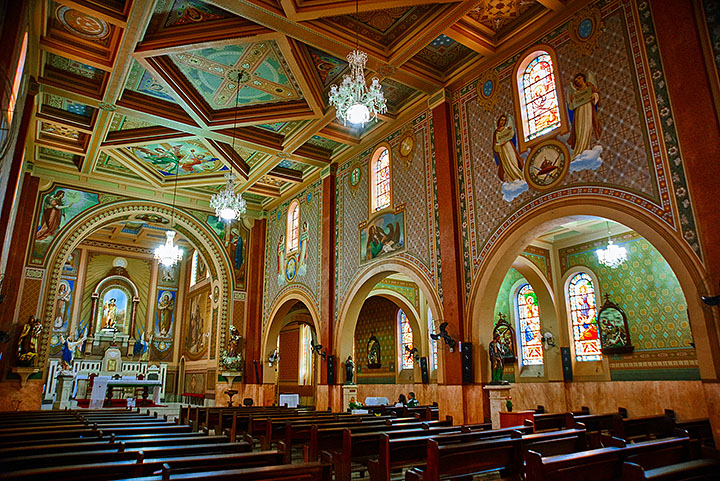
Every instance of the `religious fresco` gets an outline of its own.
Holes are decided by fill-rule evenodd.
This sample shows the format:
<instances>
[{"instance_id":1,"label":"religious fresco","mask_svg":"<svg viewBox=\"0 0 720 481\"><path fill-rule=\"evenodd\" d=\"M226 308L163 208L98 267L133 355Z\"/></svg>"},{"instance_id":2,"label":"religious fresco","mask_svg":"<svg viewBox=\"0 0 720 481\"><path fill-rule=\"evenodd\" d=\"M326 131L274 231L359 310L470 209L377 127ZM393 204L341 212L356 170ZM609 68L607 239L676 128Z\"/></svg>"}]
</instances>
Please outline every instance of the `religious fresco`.
<instances>
[{"instance_id":1,"label":"religious fresco","mask_svg":"<svg viewBox=\"0 0 720 481\"><path fill-rule=\"evenodd\" d=\"M75 279L67 278L62 278L59 284L55 307L55 311L53 315L53 331L60 332L68 331L69 324L71 317L72 302L74 293Z\"/></svg>"},{"instance_id":2,"label":"religious fresco","mask_svg":"<svg viewBox=\"0 0 720 481\"><path fill-rule=\"evenodd\" d=\"M40 264L44 263L46 252L59 231L81 213L99 204L99 194L91 193L63 187L55 187L50 190L40 193L38 198L35 224L36 228L33 236L30 262L34 264Z\"/></svg>"},{"instance_id":3,"label":"religious fresco","mask_svg":"<svg viewBox=\"0 0 720 481\"><path fill-rule=\"evenodd\" d=\"M187 26L191 27L198 24L222 19L231 17L231 14L221 9L198 0L159 0L156 5L153 15L147 29L146 34L151 35L165 29Z\"/></svg>"},{"instance_id":4,"label":"religious fresco","mask_svg":"<svg viewBox=\"0 0 720 481\"><path fill-rule=\"evenodd\" d=\"M64 275L69 276L77 276L78 272L81 253L81 249L75 249L69 256L62 270Z\"/></svg>"},{"instance_id":5,"label":"religious fresco","mask_svg":"<svg viewBox=\"0 0 720 481\"><path fill-rule=\"evenodd\" d=\"M227 231L224 242L225 247L232 266L235 282L235 290L245 290L247 277L247 261L249 241L249 231L242 222L233 222L226 225Z\"/></svg>"},{"instance_id":6,"label":"religious fresco","mask_svg":"<svg viewBox=\"0 0 720 481\"><path fill-rule=\"evenodd\" d=\"M347 68L348 64L346 60L342 60L317 49L308 46L307 49L318 76L324 88L326 88L339 79L341 73Z\"/></svg>"},{"instance_id":7,"label":"religious fresco","mask_svg":"<svg viewBox=\"0 0 720 481\"><path fill-rule=\"evenodd\" d=\"M186 302L186 311L184 315L184 331L181 339L183 355L190 360L197 360L203 358L207 353L209 347L210 327L210 310L209 287L205 287L188 294Z\"/></svg>"},{"instance_id":8,"label":"religious fresco","mask_svg":"<svg viewBox=\"0 0 720 481\"><path fill-rule=\"evenodd\" d=\"M159 173L164 177L172 177L177 175L181 177L212 173L228 169L201 141L190 140L184 140L124 148L131 155L146 167Z\"/></svg>"},{"instance_id":9,"label":"religious fresco","mask_svg":"<svg viewBox=\"0 0 720 481\"><path fill-rule=\"evenodd\" d=\"M159 82L145 69L136 61L132 59L132 66L126 80L125 87L126 89L151 96L169 102L176 103L171 91L166 88L165 85ZM123 128L123 122L110 130L126 130L132 128L131 124ZM123 117L118 114L115 114L115 118ZM145 122L141 121L140 126L133 128L139 128Z\"/></svg>"},{"instance_id":10,"label":"religious fresco","mask_svg":"<svg viewBox=\"0 0 720 481\"><path fill-rule=\"evenodd\" d=\"M302 98L302 94L276 42L269 40L263 42L245 43L189 51L169 55L171 60L212 109L220 110L234 107L236 103L241 106L298 100Z\"/></svg>"},{"instance_id":11,"label":"religious fresco","mask_svg":"<svg viewBox=\"0 0 720 481\"><path fill-rule=\"evenodd\" d=\"M361 227L360 232L360 254L361 262L377 259L400 252L404 249L405 241L405 226L404 211L381 214L374 217Z\"/></svg>"},{"instance_id":12,"label":"religious fresco","mask_svg":"<svg viewBox=\"0 0 720 481\"><path fill-rule=\"evenodd\" d=\"M179 263L171 266L168 266L161 264L158 265L158 277L157 281L159 286L164 287L177 287L179 282L180 266Z\"/></svg>"},{"instance_id":13,"label":"religious fresco","mask_svg":"<svg viewBox=\"0 0 720 481\"><path fill-rule=\"evenodd\" d=\"M557 99L556 105L544 105L537 113L554 112L559 122L539 126L540 142L523 150L520 146L529 140L521 137L534 113L521 107L516 100L514 69L521 54L508 58L452 94L460 193L465 282L467 295L482 262L497 240L519 219L544 202L569 196L578 185L591 186L586 194L603 195L626 200L676 230L696 253L700 252L680 154L650 12L646 4L642 4L643 13L635 18L630 0L603 0L582 11L542 39L557 58L540 55L529 69L518 73L528 72L527 99L535 99L536 91L551 92ZM662 194L670 184L677 203ZM650 139L662 138L662 145L654 147ZM650 95L653 105L643 104L641 99ZM552 62L554 86L547 74ZM652 72L645 70L649 62ZM539 99L549 99L537 93Z\"/></svg>"},{"instance_id":14,"label":"religious fresco","mask_svg":"<svg viewBox=\"0 0 720 481\"><path fill-rule=\"evenodd\" d=\"M174 327L176 299L176 291L172 290L165 290L158 289L156 309L156 315L154 333L154 338L172 339Z\"/></svg>"},{"instance_id":15,"label":"religious fresco","mask_svg":"<svg viewBox=\"0 0 720 481\"><path fill-rule=\"evenodd\" d=\"M97 315L96 326L97 331L104 329L116 329L124 333L129 326L130 320L132 296L125 286L116 285L112 285L100 292Z\"/></svg>"},{"instance_id":16,"label":"religious fresco","mask_svg":"<svg viewBox=\"0 0 720 481\"><path fill-rule=\"evenodd\" d=\"M106 47L108 44L108 40L114 30L114 25L109 24L103 20L85 13L57 3L53 1L49 5L54 12L53 23L54 27L60 26L72 34Z\"/></svg>"}]
</instances>

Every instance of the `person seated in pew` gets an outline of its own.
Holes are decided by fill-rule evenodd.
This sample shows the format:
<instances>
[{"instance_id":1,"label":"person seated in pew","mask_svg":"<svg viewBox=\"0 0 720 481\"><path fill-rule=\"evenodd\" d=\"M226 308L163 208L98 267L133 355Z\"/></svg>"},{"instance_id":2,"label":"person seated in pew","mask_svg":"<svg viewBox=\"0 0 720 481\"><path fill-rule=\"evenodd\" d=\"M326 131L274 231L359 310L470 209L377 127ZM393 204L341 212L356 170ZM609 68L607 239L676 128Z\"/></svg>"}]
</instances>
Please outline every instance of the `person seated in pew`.
<instances>
[{"instance_id":1,"label":"person seated in pew","mask_svg":"<svg viewBox=\"0 0 720 481\"><path fill-rule=\"evenodd\" d=\"M419 403L415 396L415 392L409 392L409 398L407 402L407 407L415 407L419 406Z\"/></svg>"},{"instance_id":2,"label":"person seated in pew","mask_svg":"<svg viewBox=\"0 0 720 481\"><path fill-rule=\"evenodd\" d=\"M405 407L407 404L407 400L404 394L400 394L397 402L395 405L395 407Z\"/></svg>"}]
</instances>

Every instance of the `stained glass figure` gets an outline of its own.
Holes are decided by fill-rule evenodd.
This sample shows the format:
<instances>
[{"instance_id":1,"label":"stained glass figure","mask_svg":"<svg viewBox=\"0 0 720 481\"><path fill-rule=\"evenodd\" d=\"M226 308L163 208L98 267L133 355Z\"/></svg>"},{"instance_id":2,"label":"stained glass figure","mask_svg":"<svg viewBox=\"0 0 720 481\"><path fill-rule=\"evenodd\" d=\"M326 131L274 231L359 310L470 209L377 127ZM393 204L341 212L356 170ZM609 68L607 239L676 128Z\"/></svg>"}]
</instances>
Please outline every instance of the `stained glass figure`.
<instances>
[{"instance_id":1,"label":"stained glass figure","mask_svg":"<svg viewBox=\"0 0 720 481\"><path fill-rule=\"evenodd\" d=\"M289 226L288 227L288 252L290 252L298 250L299 242L299 204L295 202L291 204L288 219Z\"/></svg>"},{"instance_id":2,"label":"stained glass figure","mask_svg":"<svg viewBox=\"0 0 720 481\"><path fill-rule=\"evenodd\" d=\"M601 344L599 339L596 315L596 301L595 290L592 280L588 274L581 272L571 278L568 285L568 295L572 325L576 360L581 361L598 361L602 359Z\"/></svg>"},{"instance_id":3,"label":"stained glass figure","mask_svg":"<svg viewBox=\"0 0 720 481\"><path fill-rule=\"evenodd\" d=\"M524 284L519 289L516 297L519 323L519 331L521 343L521 359L522 365L543 365L543 355L540 329L539 308L536 294L530 284Z\"/></svg>"},{"instance_id":4,"label":"stained glass figure","mask_svg":"<svg viewBox=\"0 0 720 481\"><path fill-rule=\"evenodd\" d=\"M530 62L520 77L520 97L525 141L529 141L545 134L559 127L561 123L553 65L551 55L541 50Z\"/></svg>"},{"instance_id":5,"label":"stained glass figure","mask_svg":"<svg viewBox=\"0 0 720 481\"><path fill-rule=\"evenodd\" d=\"M437 361L438 351L437 340L430 338L430 364L432 369L437 368ZM436 332L436 329L434 321L431 310L428 308L428 332L432 333Z\"/></svg>"},{"instance_id":6,"label":"stained glass figure","mask_svg":"<svg viewBox=\"0 0 720 481\"><path fill-rule=\"evenodd\" d=\"M409 351L413 349L413 334L407 317L403 310L399 310L398 317L401 345L400 343L401 359L401 369L412 369L414 366L414 359L412 355L409 355Z\"/></svg>"},{"instance_id":7,"label":"stained glass figure","mask_svg":"<svg viewBox=\"0 0 720 481\"><path fill-rule=\"evenodd\" d=\"M388 148L383 148L375 165L375 211L380 210L390 205L390 157Z\"/></svg>"}]
</instances>

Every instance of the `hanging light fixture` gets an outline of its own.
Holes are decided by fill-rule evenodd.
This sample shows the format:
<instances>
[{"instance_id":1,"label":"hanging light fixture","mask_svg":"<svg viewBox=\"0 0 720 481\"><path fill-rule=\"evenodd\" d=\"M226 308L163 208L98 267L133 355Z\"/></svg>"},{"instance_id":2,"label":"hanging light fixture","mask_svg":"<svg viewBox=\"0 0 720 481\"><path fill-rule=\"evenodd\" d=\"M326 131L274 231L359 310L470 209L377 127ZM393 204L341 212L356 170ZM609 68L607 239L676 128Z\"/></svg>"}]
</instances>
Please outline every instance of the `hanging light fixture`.
<instances>
[{"instance_id":1,"label":"hanging light fixture","mask_svg":"<svg viewBox=\"0 0 720 481\"><path fill-rule=\"evenodd\" d=\"M179 170L179 162L175 163L176 172L173 195L173 201L171 215L171 221L170 225L171 229L166 231L166 243L156 248L154 252L154 257L164 266L169 267L173 266L183 258L183 250L174 244L175 231L171 230L174 223L174 216L177 185Z\"/></svg>"},{"instance_id":2,"label":"hanging light fixture","mask_svg":"<svg viewBox=\"0 0 720 481\"><path fill-rule=\"evenodd\" d=\"M617 268L627 260L627 253L625 248L615 245L610 237L609 223L607 223L608 235L608 246L604 249L598 249L596 252L599 263L613 269Z\"/></svg>"},{"instance_id":3,"label":"hanging light fixture","mask_svg":"<svg viewBox=\"0 0 720 481\"><path fill-rule=\"evenodd\" d=\"M378 114L382 114L387 111L386 102L378 78L373 78L370 87L366 86L364 72L367 59L367 54L359 50L359 27L356 36L356 49L349 53L347 57L351 73L344 75L340 86L332 85L329 97L329 103L336 107L337 118L346 125L347 123L364 125L372 117L376 119ZM356 18L358 14L358 1L356 0Z\"/></svg>"},{"instance_id":4,"label":"hanging light fixture","mask_svg":"<svg viewBox=\"0 0 720 481\"><path fill-rule=\"evenodd\" d=\"M210 206L215 209L217 216L224 222L231 222L238 218L246 212L246 202L240 194L235 193L235 176L233 172L233 166L231 161L230 166L230 172L225 174L226 184L225 188L211 197ZM240 80L244 74L242 71L237 74L237 86L233 132L232 148L235 152L235 135L237 124L238 101L240 85Z\"/></svg>"}]
</instances>

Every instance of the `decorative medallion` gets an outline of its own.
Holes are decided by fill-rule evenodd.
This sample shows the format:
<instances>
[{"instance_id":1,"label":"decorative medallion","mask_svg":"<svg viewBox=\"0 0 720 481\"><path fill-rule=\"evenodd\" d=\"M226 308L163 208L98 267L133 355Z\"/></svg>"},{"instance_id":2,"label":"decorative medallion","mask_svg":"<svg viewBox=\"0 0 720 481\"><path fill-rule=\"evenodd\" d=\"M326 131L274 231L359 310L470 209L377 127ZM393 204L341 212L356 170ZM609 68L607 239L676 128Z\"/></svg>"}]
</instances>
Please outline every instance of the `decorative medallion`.
<instances>
[{"instance_id":1,"label":"decorative medallion","mask_svg":"<svg viewBox=\"0 0 720 481\"><path fill-rule=\"evenodd\" d=\"M491 111L495 109L497 102L497 97L496 93L499 80L498 72L494 69L491 69L478 79L476 86L478 104L486 111Z\"/></svg>"},{"instance_id":2,"label":"decorative medallion","mask_svg":"<svg viewBox=\"0 0 720 481\"><path fill-rule=\"evenodd\" d=\"M605 294L605 302L599 311L597 317L599 332L603 354L627 354L633 352L634 348L631 342L629 329L626 315L623 310L609 299L609 295Z\"/></svg>"},{"instance_id":3,"label":"decorative medallion","mask_svg":"<svg viewBox=\"0 0 720 481\"><path fill-rule=\"evenodd\" d=\"M602 32L604 25L601 20L602 16L601 10L595 6L590 6L577 13L568 24L568 34L577 52L582 55L589 55L598 44L599 37Z\"/></svg>"},{"instance_id":4,"label":"decorative medallion","mask_svg":"<svg viewBox=\"0 0 720 481\"><path fill-rule=\"evenodd\" d=\"M88 39L96 40L105 38L110 32L108 25L105 21L68 7L64 6L60 6L56 11L56 18L63 26L71 32L81 37Z\"/></svg>"},{"instance_id":5,"label":"decorative medallion","mask_svg":"<svg viewBox=\"0 0 720 481\"><path fill-rule=\"evenodd\" d=\"M406 167L411 164L416 145L416 138L413 130L410 128L402 132L400 142L398 147L398 151L399 157L404 163Z\"/></svg>"},{"instance_id":6,"label":"decorative medallion","mask_svg":"<svg viewBox=\"0 0 720 481\"><path fill-rule=\"evenodd\" d=\"M538 145L531 150L524 167L524 176L529 186L537 190L542 191L550 189L556 186L563 180L569 169L570 158L568 149L562 142L552 139Z\"/></svg>"},{"instance_id":7,"label":"decorative medallion","mask_svg":"<svg viewBox=\"0 0 720 481\"><path fill-rule=\"evenodd\" d=\"M285 276L287 281L289 282L293 281L297 273L297 260L294 255L287 260L285 268Z\"/></svg>"},{"instance_id":8,"label":"decorative medallion","mask_svg":"<svg viewBox=\"0 0 720 481\"><path fill-rule=\"evenodd\" d=\"M355 166L351 171L350 175L348 179L350 187L355 188L359 185L362 175L362 171L359 166Z\"/></svg>"}]
</instances>

